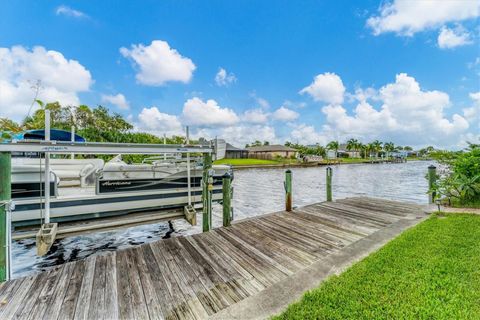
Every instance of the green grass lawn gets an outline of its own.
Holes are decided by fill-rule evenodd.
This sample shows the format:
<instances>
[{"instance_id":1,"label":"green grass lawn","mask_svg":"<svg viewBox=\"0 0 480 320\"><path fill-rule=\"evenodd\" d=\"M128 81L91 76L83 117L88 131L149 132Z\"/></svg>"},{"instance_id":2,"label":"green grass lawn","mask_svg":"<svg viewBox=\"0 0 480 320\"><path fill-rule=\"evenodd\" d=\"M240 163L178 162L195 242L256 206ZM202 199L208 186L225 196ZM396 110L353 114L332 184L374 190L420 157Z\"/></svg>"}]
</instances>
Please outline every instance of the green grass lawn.
<instances>
[{"instance_id":1,"label":"green grass lawn","mask_svg":"<svg viewBox=\"0 0 480 320\"><path fill-rule=\"evenodd\" d=\"M480 216L464 214L449 214L444 217L434 216L402 234L384 247L350 268L339 276L332 276L318 288L305 294L301 301L289 306L285 312L273 319L480 319Z\"/></svg>"},{"instance_id":2,"label":"green grass lawn","mask_svg":"<svg viewBox=\"0 0 480 320\"><path fill-rule=\"evenodd\" d=\"M215 161L214 164L227 164L235 166L260 165L267 165L278 164L282 164L282 162L272 160L252 159L254 158L250 159L223 159Z\"/></svg>"}]
</instances>

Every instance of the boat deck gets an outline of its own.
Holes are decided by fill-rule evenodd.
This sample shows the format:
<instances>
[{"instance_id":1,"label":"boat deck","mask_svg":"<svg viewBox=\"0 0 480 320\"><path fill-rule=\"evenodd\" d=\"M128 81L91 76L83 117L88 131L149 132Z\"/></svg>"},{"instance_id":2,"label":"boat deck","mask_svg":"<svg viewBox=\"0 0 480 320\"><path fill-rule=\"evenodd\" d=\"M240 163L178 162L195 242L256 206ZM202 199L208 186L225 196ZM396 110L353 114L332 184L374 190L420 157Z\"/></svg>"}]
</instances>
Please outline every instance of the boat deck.
<instances>
[{"instance_id":1,"label":"boat deck","mask_svg":"<svg viewBox=\"0 0 480 320\"><path fill-rule=\"evenodd\" d=\"M172 238L104 254L65 264L35 275L6 282L0 285L0 319L202 319L210 317L227 318L234 317L235 306L249 300L261 298L261 293L274 289L276 284L287 280L308 267L338 253L348 254L348 248L368 237L375 249L382 244L374 235L387 229L389 240L404 229L394 227L401 223L404 228L417 223L426 216L421 206L391 201L360 197L320 203L298 208L291 212L278 212L240 221L228 227L190 236ZM264 317L269 312L260 308L242 314L239 318ZM308 288L291 286L288 299L296 299L300 293Z\"/></svg>"}]
</instances>

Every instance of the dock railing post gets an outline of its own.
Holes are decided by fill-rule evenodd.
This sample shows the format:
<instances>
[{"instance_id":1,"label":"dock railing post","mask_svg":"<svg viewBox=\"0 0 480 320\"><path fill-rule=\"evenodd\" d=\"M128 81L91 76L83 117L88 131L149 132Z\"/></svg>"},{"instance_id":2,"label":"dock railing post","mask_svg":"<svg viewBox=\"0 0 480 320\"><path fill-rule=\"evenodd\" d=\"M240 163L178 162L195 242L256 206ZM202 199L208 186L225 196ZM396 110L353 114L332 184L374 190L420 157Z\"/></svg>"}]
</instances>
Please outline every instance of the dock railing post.
<instances>
[{"instance_id":1,"label":"dock railing post","mask_svg":"<svg viewBox=\"0 0 480 320\"><path fill-rule=\"evenodd\" d=\"M232 216L231 203L232 190L231 183L231 176L228 172L223 175L222 180L223 202L223 227L227 227L231 225Z\"/></svg>"},{"instance_id":2,"label":"dock railing post","mask_svg":"<svg viewBox=\"0 0 480 320\"><path fill-rule=\"evenodd\" d=\"M11 152L0 152L0 283L8 279L9 272L8 267L8 248L11 243L7 243L9 236L9 230L10 226L7 221L7 212L9 209L9 203L11 199Z\"/></svg>"},{"instance_id":3,"label":"dock railing post","mask_svg":"<svg viewBox=\"0 0 480 320\"><path fill-rule=\"evenodd\" d=\"M429 204L431 204L435 202L436 194L435 187L437 176L436 172L436 168L434 165L430 165L428 168L428 172L429 192L428 190L429 198Z\"/></svg>"},{"instance_id":4,"label":"dock railing post","mask_svg":"<svg viewBox=\"0 0 480 320\"><path fill-rule=\"evenodd\" d=\"M289 212L292 211L292 173L290 169L287 169L285 173L285 179L284 186L286 194L285 205L286 209L285 210Z\"/></svg>"},{"instance_id":5,"label":"dock railing post","mask_svg":"<svg viewBox=\"0 0 480 320\"><path fill-rule=\"evenodd\" d=\"M45 225L50 223L50 153L45 152L45 160L44 183L44 211L45 209L44 221ZM51 121L50 110L46 109L45 112L45 141L50 141L50 125Z\"/></svg>"},{"instance_id":6,"label":"dock railing post","mask_svg":"<svg viewBox=\"0 0 480 320\"><path fill-rule=\"evenodd\" d=\"M328 201L332 201L332 169L331 167L327 167L326 170L326 200Z\"/></svg>"},{"instance_id":7,"label":"dock railing post","mask_svg":"<svg viewBox=\"0 0 480 320\"><path fill-rule=\"evenodd\" d=\"M211 227L211 219L212 201L213 179L211 176L212 157L210 153L205 153L203 159L203 165L202 188L202 192L203 214L203 223L202 221L203 228L203 232L210 231Z\"/></svg>"}]
</instances>

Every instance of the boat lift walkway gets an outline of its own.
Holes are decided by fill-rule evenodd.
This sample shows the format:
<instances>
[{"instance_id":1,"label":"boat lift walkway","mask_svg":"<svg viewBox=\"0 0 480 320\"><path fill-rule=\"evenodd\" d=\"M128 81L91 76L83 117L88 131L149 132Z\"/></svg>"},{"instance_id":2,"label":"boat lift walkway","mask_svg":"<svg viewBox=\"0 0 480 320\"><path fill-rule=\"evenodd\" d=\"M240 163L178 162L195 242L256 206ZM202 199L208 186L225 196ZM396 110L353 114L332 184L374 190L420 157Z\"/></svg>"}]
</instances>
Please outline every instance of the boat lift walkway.
<instances>
[{"instance_id":1,"label":"boat lift walkway","mask_svg":"<svg viewBox=\"0 0 480 320\"><path fill-rule=\"evenodd\" d=\"M32 276L8 281L0 285L0 319L245 319L266 318L281 311L285 306L301 297L302 293L317 286L323 279L342 270L380 247L406 229L428 217L420 205L362 197L305 205L290 212L282 211L240 221L229 227L223 227L199 234L162 240L118 251L92 256L84 260L64 264Z\"/></svg>"}]
</instances>

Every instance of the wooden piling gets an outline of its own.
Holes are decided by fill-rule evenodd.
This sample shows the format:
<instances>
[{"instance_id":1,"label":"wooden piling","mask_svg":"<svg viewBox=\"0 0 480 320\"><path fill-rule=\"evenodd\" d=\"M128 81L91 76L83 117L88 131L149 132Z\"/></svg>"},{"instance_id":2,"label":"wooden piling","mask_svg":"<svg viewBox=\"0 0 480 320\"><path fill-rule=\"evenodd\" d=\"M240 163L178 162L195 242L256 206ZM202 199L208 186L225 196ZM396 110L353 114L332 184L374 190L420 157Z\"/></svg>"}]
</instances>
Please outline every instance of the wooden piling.
<instances>
[{"instance_id":1,"label":"wooden piling","mask_svg":"<svg viewBox=\"0 0 480 320\"><path fill-rule=\"evenodd\" d=\"M187 221L193 226L194 226L197 224L196 217L196 211L193 205L188 205L184 206L184 216Z\"/></svg>"},{"instance_id":2,"label":"wooden piling","mask_svg":"<svg viewBox=\"0 0 480 320\"><path fill-rule=\"evenodd\" d=\"M231 225L232 216L231 203L232 190L231 183L231 175L227 172L222 178L223 203L223 227L227 227Z\"/></svg>"},{"instance_id":3,"label":"wooden piling","mask_svg":"<svg viewBox=\"0 0 480 320\"><path fill-rule=\"evenodd\" d=\"M327 167L326 170L326 200L328 201L332 201L332 169L331 167Z\"/></svg>"},{"instance_id":4,"label":"wooden piling","mask_svg":"<svg viewBox=\"0 0 480 320\"><path fill-rule=\"evenodd\" d=\"M436 167L434 165L430 165L428 168L428 172L429 192L429 202L430 204L434 203L436 196L435 186L437 177L436 171Z\"/></svg>"},{"instance_id":5,"label":"wooden piling","mask_svg":"<svg viewBox=\"0 0 480 320\"><path fill-rule=\"evenodd\" d=\"M7 264L8 254L8 249L9 243L7 243L7 228L11 227L7 223L7 210L8 203L11 199L11 152L0 152L0 282L7 280L8 274L8 268Z\"/></svg>"},{"instance_id":6,"label":"wooden piling","mask_svg":"<svg viewBox=\"0 0 480 320\"><path fill-rule=\"evenodd\" d=\"M48 253L56 238L57 231L58 225L57 223L46 223L42 224L36 236L37 256L43 256Z\"/></svg>"},{"instance_id":7,"label":"wooden piling","mask_svg":"<svg viewBox=\"0 0 480 320\"><path fill-rule=\"evenodd\" d=\"M285 180L284 184L286 195L285 205L286 207L286 211L292 211L292 173L290 169L287 169L285 173Z\"/></svg>"},{"instance_id":8,"label":"wooden piling","mask_svg":"<svg viewBox=\"0 0 480 320\"><path fill-rule=\"evenodd\" d=\"M203 232L211 231L211 221L212 199L213 179L211 176L210 172L212 165L212 158L211 154L205 153L203 157L203 165L202 188L202 192L203 214Z\"/></svg>"}]
</instances>

